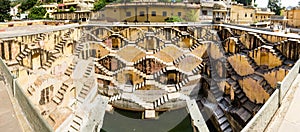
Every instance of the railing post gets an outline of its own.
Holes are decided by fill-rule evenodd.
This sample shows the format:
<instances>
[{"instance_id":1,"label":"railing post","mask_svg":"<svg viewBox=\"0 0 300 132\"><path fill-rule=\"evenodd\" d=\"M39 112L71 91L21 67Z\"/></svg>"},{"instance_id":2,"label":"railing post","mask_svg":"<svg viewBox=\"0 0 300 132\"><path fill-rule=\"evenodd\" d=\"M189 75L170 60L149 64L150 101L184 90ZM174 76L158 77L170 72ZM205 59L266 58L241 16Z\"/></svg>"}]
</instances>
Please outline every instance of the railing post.
<instances>
[{"instance_id":1,"label":"railing post","mask_svg":"<svg viewBox=\"0 0 300 132\"><path fill-rule=\"evenodd\" d=\"M15 75L12 75L12 82L13 94L14 98L15 97L16 91L16 83L17 79Z\"/></svg>"},{"instance_id":2,"label":"railing post","mask_svg":"<svg viewBox=\"0 0 300 132\"><path fill-rule=\"evenodd\" d=\"M281 84L283 82L277 82L277 85L276 90L277 88L279 92L278 93L278 109L280 107L282 102L281 98L282 94L281 96L282 92L281 89L282 91Z\"/></svg>"}]
</instances>

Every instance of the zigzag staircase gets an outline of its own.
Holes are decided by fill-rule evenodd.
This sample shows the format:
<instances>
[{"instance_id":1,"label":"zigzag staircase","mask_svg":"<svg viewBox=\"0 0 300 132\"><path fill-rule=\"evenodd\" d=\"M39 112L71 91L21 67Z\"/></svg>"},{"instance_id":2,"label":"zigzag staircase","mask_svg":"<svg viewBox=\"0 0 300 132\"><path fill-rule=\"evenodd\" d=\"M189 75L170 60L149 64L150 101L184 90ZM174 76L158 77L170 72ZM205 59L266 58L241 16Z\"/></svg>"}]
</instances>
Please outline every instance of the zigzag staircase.
<instances>
[{"instance_id":1,"label":"zigzag staircase","mask_svg":"<svg viewBox=\"0 0 300 132\"><path fill-rule=\"evenodd\" d=\"M69 126L68 132L80 132L81 125L83 121L83 118L75 114L73 119L71 123L70 124L70 128Z\"/></svg>"},{"instance_id":2,"label":"zigzag staircase","mask_svg":"<svg viewBox=\"0 0 300 132\"><path fill-rule=\"evenodd\" d=\"M61 104L64 98L64 95L69 87L67 84L63 83L59 90L58 91L58 92L52 99L54 103L58 105Z\"/></svg>"}]
</instances>

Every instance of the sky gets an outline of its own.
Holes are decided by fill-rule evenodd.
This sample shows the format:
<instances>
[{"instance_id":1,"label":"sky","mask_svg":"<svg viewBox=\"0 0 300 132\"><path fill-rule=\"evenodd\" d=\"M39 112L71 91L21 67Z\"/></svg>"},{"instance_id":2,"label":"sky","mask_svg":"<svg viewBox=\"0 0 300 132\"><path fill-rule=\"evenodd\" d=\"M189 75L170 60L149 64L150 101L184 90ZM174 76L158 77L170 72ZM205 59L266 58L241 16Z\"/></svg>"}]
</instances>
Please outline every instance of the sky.
<instances>
[{"instance_id":1,"label":"sky","mask_svg":"<svg viewBox=\"0 0 300 132\"><path fill-rule=\"evenodd\" d=\"M293 6L297 6L298 5L298 1L300 1L300 0L281 0L282 6L283 7ZM256 4L258 4L258 7L267 7L268 1L269 0L256 0Z\"/></svg>"}]
</instances>

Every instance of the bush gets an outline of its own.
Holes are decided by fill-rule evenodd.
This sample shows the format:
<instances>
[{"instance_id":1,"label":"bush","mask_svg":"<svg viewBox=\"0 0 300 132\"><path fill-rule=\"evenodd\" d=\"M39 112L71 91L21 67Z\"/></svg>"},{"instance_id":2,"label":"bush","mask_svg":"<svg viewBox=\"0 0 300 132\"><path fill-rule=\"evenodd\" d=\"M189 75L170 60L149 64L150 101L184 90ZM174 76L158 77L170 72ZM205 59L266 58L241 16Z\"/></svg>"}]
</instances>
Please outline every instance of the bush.
<instances>
[{"instance_id":1,"label":"bush","mask_svg":"<svg viewBox=\"0 0 300 132\"><path fill-rule=\"evenodd\" d=\"M11 17L9 13L10 11L10 0L0 0L0 22L4 22L4 20L11 20Z\"/></svg>"},{"instance_id":2,"label":"bush","mask_svg":"<svg viewBox=\"0 0 300 132\"><path fill-rule=\"evenodd\" d=\"M72 5L69 10L70 12L74 12L76 10Z\"/></svg>"},{"instance_id":3,"label":"bush","mask_svg":"<svg viewBox=\"0 0 300 132\"><path fill-rule=\"evenodd\" d=\"M28 14L28 18L33 19L44 19L44 17L47 12L45 8L43 7L33 7L30 11L29 16Z\"/></svg>"},{"instance_id":4,"label":"bush","mask_svg":"<svg viewBox=\"0 0 300 132\"><path fill-rule=\"evenodd\" d=\"M98 2L94 3L94 9L92 10L96 11L99 11L100 10L106 6L106 1L104 0L99 0Z\"/></svg>"},{"instance_id":5,"label":"bush","mask_svg":"<svg viewBox=\"0 0 300 132\"><path fill-rule=\"evenodd\" d=\"M23 10L21 11L23 12L32 8L37 2L37 0L24 0L19 7L19 9Z\"/></svg>"},{"instance_id":6,"label":"bush","mask_svg":"<svg viewBox=\"0 0 300 132\"><path fill-rule=\"evenodd\" d=\"M165 19L165 22L183 22L183 18L182 20L179 16L170 16L172 17L167 17L169 18Z\"/></svg>"}]
</instances>

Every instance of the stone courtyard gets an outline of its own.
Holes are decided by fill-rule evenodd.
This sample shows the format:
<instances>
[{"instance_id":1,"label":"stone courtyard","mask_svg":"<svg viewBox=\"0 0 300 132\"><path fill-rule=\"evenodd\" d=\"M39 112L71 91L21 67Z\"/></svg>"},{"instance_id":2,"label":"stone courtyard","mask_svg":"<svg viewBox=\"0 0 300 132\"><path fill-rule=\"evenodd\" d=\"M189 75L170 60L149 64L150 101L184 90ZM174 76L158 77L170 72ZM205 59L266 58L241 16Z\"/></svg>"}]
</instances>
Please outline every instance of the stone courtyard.
<instances>
[{"instance_id":1,"label":"stone courtyard","mask_svg":"<svg viewBox=\"0 0 300 132\"><path fill-rule=\"evenodd\" d=\"M249 31L239 28L216 25L158 25L112 25L88 24L82 25L59 26L54 30L50 30L34 33L24 32L14 36L10 35L0 38L0 56L17 79L26 96L31 102L42 117L51 127L55 131L90 131L95 130L100 131L106 111L112 112L114 108L123 110L144 112L143 117L147 120L159 118L158 113L180 109L187 108L193 121L192 125L195 131L203 130L195 118L202 118L210 131L239 131L243 129L268 100L277 87L277 83L283 80L298 59L300 52L298 44L299 38L292 36L276 35L253 30ZM198 105L194 108L192 107L193 101Z\"/></svg>"}]
</instances>

